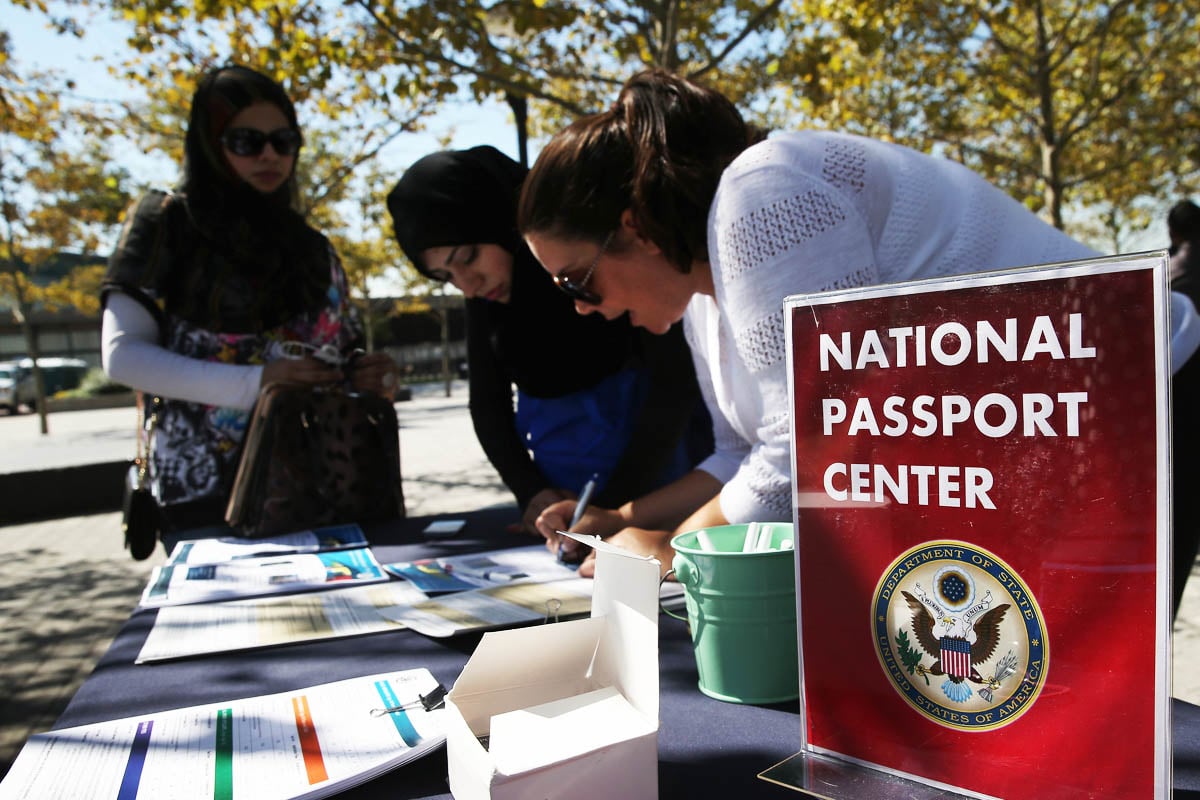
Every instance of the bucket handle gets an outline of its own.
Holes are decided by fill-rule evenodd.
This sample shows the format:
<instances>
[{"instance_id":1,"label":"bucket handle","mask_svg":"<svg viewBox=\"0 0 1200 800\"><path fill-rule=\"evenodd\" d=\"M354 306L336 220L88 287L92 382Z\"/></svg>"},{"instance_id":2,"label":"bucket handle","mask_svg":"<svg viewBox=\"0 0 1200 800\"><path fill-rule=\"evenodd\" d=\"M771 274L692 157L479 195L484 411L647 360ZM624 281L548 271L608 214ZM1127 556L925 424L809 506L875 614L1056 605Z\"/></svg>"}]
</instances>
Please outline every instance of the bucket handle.
<instances>
[{"instance_id":1,"label":"bucket handle","mask_svg":"<svg viewBox=\"0 0 1200 800\"><path fill-rule=\"evenodd\" d=\"M678 615L665 607L662 602L661 595L661 591L663 584L667 581L669 577L676 573L673 566L661 577L659 585L659 593L660 597L659 606L661 612L666 615L686 623L689 622L688 617Z\"/></svg>"}]
</instances>

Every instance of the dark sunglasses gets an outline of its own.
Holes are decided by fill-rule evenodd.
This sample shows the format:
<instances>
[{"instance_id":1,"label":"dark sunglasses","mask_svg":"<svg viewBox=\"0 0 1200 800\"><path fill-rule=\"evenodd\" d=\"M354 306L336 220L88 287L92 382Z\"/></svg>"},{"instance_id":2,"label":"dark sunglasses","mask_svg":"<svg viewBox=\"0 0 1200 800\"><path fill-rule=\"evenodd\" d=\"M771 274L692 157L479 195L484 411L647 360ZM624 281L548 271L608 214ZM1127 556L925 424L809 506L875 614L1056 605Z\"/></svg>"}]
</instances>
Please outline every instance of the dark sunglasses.
<instances>
[{"instance_id":1,"label":"dark sunglasses","mask_svg":"<svg viewBox=\"0 0 1200 800\"><path fill-rule=\"evenodd\" d=\"M602 297L587 287L600 260L606 252L612 241L616 231L614 230L607 235L603 242L599 251L581 280L576 281L564 272L553 276L553 280L556 286L571 299L591 305L601 305Z\"/></svg>"},{"instance_id":2,"label":"dark sunglasses","mask_svg":"<svg viewBox=\"0 0 1200 800\"><path fill-rule=\"evenodd\" d=\"M260 155L268 142L277 155L290 156L298 151L302 143L302 137L298 131L286 127L267 132L251 128L234 128L226 131L221 138L222 144L232 154L243 157L252 157Z\"/></svg>"}]
</instances>

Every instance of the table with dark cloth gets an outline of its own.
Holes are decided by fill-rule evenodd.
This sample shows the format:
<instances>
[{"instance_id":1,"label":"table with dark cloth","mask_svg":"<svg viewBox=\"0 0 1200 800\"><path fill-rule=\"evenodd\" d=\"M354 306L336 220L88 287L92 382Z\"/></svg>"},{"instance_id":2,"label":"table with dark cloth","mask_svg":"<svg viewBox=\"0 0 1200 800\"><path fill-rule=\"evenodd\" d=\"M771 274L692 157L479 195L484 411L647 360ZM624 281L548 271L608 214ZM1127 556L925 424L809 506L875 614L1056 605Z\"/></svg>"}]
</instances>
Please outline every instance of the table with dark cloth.
<instances>
[{"instance_id":1,"label":"table with dark cloth","mask_svg":"<svg viewBox=\"0 0 1200 800\"><path fill-rule=\"evenodd\" d=\"M154 621L156 610L135 611L56 723L58 729L169 709L283 692L337 680L423 666L448 688L453 685L480 636L435 639L404 630L142 665L133 663ZM660 617L660 683L659 784L662 798L739 798L796 796L790 791L757 778L757 774L798 752L801 721L797 702L759 707L709 699L698 690L694 656L685 624L664 615ZM517 518L516 508L504 506L453 516L468 521L464 531L451 539L427 542L420 533L433 518L412 518L384 525L363 526L378 558L384 563L529 544L529 538L503 533L505 524ZM339 796L361 798L449 798L444 748L348 791ZM1200 799L1200 707L1176 700L1172 702L1174 742L1174 797Z\"/></svg>"}]
</instances>

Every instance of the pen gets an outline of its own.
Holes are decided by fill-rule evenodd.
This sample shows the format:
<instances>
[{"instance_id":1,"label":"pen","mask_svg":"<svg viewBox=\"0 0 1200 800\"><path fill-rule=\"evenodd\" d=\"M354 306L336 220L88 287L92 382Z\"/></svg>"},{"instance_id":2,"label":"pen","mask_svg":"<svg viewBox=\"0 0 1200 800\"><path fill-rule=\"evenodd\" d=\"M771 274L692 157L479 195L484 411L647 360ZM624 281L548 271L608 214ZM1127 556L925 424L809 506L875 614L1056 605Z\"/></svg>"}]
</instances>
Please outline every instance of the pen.
<instances>
[{"instance_id":1,"label":"pen","mask_svg":"<svg viewBox=\"0 0 1200 800\"><path fill-rule=\"evenodd\" d=\"M593 493L598 475L594 473L591 478L586 482L580 493L573 515L570 526L573 529L579 522L584 514L591 495Z\"/></svg>"},{"instance_id":2,"label":"pen","mask_svg":"<svg viewBox=\"0 0 1200 800\"><path fill-rule=\"evenodd\" d=\"M573 529L578 524L585 512L587 505L594 490L598 474L593 474L585 484L580 493L573 514L569 529ZM563 549L562 538L561 535L558 550L558 560L562 561Z\"/></svg>"}]
</instances>

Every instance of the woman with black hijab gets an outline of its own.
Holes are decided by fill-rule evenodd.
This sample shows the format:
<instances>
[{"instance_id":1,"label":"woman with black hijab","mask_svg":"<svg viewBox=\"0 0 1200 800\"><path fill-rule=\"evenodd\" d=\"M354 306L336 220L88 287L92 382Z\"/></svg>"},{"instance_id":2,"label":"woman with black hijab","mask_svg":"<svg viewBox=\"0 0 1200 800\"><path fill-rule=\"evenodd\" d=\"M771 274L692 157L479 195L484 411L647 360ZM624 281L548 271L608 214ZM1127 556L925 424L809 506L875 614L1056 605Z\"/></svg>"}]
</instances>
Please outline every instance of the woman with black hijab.
<instances>
[{"instance_id":1,"label":"woman with black hijab","mask_svg":"<svg viewBox=\"0 0 1200 800\"><path fill-rule=\"evenodd\" d=\"M110 260L102 291L102 354L105 369L113 379L159 398L150 457L151 488L169 531L221 526L249 417L261 386L276 382L306 385L335 384L350 379L355 389L389 395L394 391L395 366L385 354L363 355L348 368L360 331L349 304L345 273L327 238L308 225L298 208L295 169L302 138L292 102L279 83L241 66L225 66L204 74L193 97L185 143L183 178L176 193L150 192L131 209L119 243Z\"/></svg>"},{"instance_id":2,"label":"woman with black hijab","mask_svg":"<svg viewBox=\"0 0 1200 800\"><path fill-rule=\"evenodd\" d=\"M578 316L572 298L561 292L532 256L515 228L516 200L526 170L493 147L429 154L410 167L387 198L397 240L410 261L425 277L453 284L466 295L470 413L481 446L522 509L522 526L532 534L537 516L551 502L574 498L591 476L596 475L594 502L619 504L680 476L711 451L707 422L687 345L678 326L662 337L634 328L626 317L608 321L596 315Z\"/></svg>"}]
</instances>

